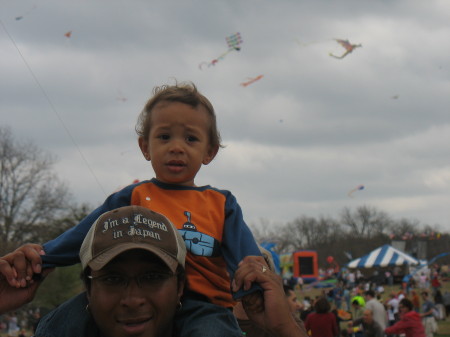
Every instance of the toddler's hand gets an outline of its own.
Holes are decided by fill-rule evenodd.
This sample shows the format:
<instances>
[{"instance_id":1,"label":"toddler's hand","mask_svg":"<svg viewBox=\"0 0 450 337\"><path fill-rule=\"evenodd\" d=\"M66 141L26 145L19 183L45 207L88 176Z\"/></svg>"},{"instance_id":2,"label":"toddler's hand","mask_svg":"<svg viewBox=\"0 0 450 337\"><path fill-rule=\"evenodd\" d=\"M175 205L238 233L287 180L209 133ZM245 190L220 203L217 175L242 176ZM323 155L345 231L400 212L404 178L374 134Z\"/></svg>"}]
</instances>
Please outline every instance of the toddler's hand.
<instances>
[{"instance_id":1,"label":"toddler's hand","mask_svg":"<svg viewBox=\"0 0 450 337\"><path fill-rule=\"evenodd\" d=\"M0 272L7 280L10 286L18 288L21 287L27 287L28 284L33 283L33 273L39 274L42 272L41 259L41 255L45 254L41 245L35 244L25 244L14 251L0 258Z\"/></svg>"}]
</instances>

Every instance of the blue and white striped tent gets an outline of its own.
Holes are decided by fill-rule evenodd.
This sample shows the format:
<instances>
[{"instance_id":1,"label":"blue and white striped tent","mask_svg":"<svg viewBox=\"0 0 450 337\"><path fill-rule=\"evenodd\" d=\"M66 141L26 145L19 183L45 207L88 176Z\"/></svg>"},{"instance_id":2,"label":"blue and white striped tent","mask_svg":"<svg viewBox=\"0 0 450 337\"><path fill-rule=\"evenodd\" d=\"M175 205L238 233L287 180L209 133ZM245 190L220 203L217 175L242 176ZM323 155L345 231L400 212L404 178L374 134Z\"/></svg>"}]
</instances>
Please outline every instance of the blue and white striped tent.
<instances>
[{"instance_id":1,"label":"blue and white striped tent","mask_svg":"<svg viewBox=\"0 0 450 337\"><path fill-rule=\"evenodd\" d=\"M385 245L378 248L366 255L360 258L355 259L347 264L347 268L362 268L383 267L392 266L411 265L415 265L419 264L419 260L389 245Z\"/></svg>"}]
</instances>

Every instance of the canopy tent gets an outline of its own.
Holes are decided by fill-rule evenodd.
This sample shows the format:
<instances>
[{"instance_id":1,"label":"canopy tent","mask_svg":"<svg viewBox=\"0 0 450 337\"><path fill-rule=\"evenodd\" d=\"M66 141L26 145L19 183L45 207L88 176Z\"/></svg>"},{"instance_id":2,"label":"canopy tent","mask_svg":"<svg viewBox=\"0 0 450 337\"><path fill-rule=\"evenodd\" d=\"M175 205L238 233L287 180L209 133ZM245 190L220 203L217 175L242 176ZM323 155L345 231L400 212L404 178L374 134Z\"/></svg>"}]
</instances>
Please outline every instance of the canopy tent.
<instances>
[{"instance_id":1,"label":"canopy tent","mask_svg":"<svg viewBox=\"0 0 450 337\"><path fill-rule=\"evenodd\" d=\"M360 258L355 259L347 264L347 268L362 268L383 267L392 266L411 265L415 265L419 264L419 260L387 244L374 250L368 254Z\"/></svg>"}]
</instances>

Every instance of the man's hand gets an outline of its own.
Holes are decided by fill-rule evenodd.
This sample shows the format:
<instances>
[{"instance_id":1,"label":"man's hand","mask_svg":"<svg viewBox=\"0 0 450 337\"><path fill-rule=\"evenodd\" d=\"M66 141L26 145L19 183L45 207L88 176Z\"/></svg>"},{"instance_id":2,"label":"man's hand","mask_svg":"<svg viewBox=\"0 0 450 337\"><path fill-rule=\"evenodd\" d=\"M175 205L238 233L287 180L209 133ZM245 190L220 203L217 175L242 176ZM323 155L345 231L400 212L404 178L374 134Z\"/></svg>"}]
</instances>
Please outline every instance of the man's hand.
<instances>
[{"instance_id":1,"label":"man's hand","mask_svg":"<svg viewBox=\"0 0 450 337\"><path fill-rule=\"evenodd\" d=\"M263 310L256 310L253 305L257 306L258 300L252 299L250 308L254 310L247 310L243 301L244 307L248 316L254 323L263 327L269 330L277 337L307 337L306 333L297 323L292 315L284 293L281 277L270 271L262 256L246 256L240 263L233 280L233 291L238 291L242 286L244 290L248 290L253 282L258 283L263 289Z\"/></svg>"},{"instance_id":2,"label":"man's hand","mask_svg":"<svg viewBox=\"0 0 450 337\"><path fill-rule=\"evenodd\" d=\"M264 311L264 301L262 293L258 291L244 296L241 300L244 308L247 314L250 312L253 313L260 313Z\"/></svg>"},{"instance_id":3,"label":"man's hand","mask_svg":"<svg viewBox=\"0 0 450 337\"><path fill-rule=\"evenodd\" d=\"M10 285L3 275L0 275L0 315L1 315L9 311L15 310L19 308L23 305L32 301L40 284L43 279L40 281L36 281L32 283L27 287L21 287L17 288ZM41 273L42 277L46 276L54 269L46 269Z\"/></svg>"}]
</instances>

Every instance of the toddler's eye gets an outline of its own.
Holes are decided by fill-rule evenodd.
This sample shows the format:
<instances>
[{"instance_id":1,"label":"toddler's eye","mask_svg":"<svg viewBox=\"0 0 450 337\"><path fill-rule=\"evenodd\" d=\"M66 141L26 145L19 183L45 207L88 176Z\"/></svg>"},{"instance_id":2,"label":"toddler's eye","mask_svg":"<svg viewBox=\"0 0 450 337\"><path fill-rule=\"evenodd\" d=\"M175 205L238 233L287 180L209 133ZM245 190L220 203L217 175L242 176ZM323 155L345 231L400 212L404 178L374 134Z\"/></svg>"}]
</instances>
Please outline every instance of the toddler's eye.
<instances>
[{"instance_id":1,"label":"toddler's eye","mask_svg":"<svg viewBox=\"0 0 450 337\"><path fill-rule=\"evenodd\" d=\"M185 139L187 139L187 141L192 142L198 141L198 138L194 136L189 136Z\"/></svg>"},{"instance_id":2,"label":"toddler's eye","mask_svg":"<svg viewBox=\"0 0 450 337\"><path fill-rule=\"evenodd\" d=\"M170 136L167 134L162 134L164 135L159 135L158 138L160 138L162 140L166 140L170 139Z\"/></svg>"}]
</instances>

